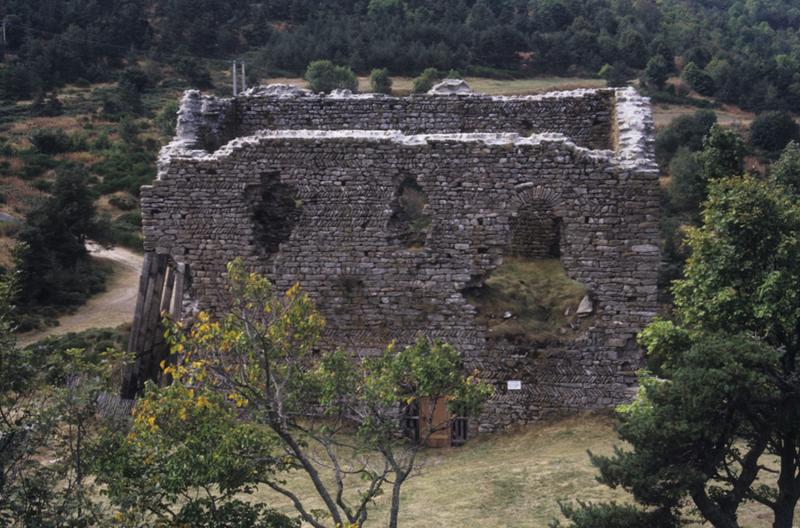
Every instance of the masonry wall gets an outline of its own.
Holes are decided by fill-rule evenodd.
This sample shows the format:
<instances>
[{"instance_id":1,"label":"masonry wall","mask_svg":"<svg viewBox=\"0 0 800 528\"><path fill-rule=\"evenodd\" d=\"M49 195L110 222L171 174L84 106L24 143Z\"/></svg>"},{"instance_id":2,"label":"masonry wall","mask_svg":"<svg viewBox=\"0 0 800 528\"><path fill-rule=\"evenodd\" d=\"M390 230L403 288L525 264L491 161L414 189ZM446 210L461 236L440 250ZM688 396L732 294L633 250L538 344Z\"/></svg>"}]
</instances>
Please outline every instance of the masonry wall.
<instances>
[{"instance_id":1,"label":"masonry wall","mask_svg":"<svg viewBox=\"0 0 800 528\"><path fill-rule=\"evenodd\" d=\"M297 93L290 97L254 96L231 99L205 98L199 106L204 110L202 120L206 124L204 146L214 149L233 138L252 134L260 130L295 130L304 129L327 130L398 130L408 134L475 132L514 132L523 135L534 133L559 133L568 137L577 145L595 149L611 149L611 123L613 111L613 90L579 90L524 97L456 96L445 97L417 96L398 98L374 94L340 97Z\"/></svg>"},{"instance_id":2,"label":"masonry wall","mask_svg":"<svg viewBox=\"0 0 800 528\"><path fill-rule=\"evenodd\" d=\"M656 299L658 185L653 167L620 161L614 154L583 149L561 136L467 135L406 136L399 133L285 131L261 133L234 141L213 154L172 147L164 151L158 181L141 190L145 249L171 255L174 260L188 264L192 282L191 296L204 308L216 305L226 262L240 255L269 276L281 290L298 281L312 295L328 321L325 347L342 346L357 354L378 353L394 338L400 345L411 343L419 332L451 341L464 356L469 368L479 368L482 377L496 384L497 393L479 421L483 431L537 419L550 411L607 407L628 397L641 356L633 337L655 313ZM475 310L461 293L484 279L510 251L513 217L529 203L545 201L561 224L561 260L570 277L588 286L596 311L577 335L546 343L521 343L494 339L477 321ZM409 249L397 243L389 222L400 182L412 176L427 196L431 222L424 247ZM276 250L264 248L262 227L254 219L263 208L264 186L276 186L295 197L300 210ZM506 391L507 380L522 380L522 391Z\"/></svg>"}]
</instances>

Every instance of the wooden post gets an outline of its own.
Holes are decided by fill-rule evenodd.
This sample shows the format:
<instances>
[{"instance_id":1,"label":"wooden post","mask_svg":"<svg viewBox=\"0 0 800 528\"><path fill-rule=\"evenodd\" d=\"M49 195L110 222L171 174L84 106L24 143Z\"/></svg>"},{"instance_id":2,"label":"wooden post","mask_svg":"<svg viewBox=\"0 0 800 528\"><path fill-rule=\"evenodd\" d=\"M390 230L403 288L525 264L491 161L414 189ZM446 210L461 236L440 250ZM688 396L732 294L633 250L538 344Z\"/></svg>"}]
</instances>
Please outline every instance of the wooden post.
<instances>
[{"instance_id":1,"label":"wooden post","mask_svg":"<svg viewBox=\"0 0 800 528\"><path fill-rule=\"evenodd\" d=\"M177 266L175 282L174 295L171 314L172 318L177 321L182 315L183 294L185 286L186 276L186 263L178 263Z\"/></svg>"}]
</instances>

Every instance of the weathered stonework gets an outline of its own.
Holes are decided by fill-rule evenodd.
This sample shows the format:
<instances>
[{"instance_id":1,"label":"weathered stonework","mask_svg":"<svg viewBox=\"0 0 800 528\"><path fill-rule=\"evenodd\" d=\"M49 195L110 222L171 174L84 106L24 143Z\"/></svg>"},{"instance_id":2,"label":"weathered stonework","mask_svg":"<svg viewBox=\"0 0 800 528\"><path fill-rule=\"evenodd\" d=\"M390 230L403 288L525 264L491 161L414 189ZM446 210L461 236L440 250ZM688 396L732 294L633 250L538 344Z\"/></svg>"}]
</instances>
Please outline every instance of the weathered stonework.
<instances>
[{"instance_id":1,"label":"weathered stonework","mask_svg":"<svg viewBox=\"0 0 800 528\"><path fill-rule=\"evenodd\" d=\"M535 420L552 411L608 407L629 397L642 356L633 338L656 312L658 181L652 146L653 128L648 101L631 90L585 90L524 97L491 97L479 95L434 95L403 98L369 95L325 97L290 88L258 88L233 99L217 99L187 91L180 112L177 138L162 150L157 181L141 191L145 248L186 265L192 281L185 298L200 307L214 307L218 302L226 262L239 256L268 275L281 290L298 281L311 294L328 321L325 347L343 346L356 354L377 354L394 338L400 345L412 342L419 333L448 340L458 348L468 365L496 384L497 392L478 422L483 431ZM570 276L588 287L594 313L580 332L545 344L496 340L476 318L476 309L465 300L464 291L481 283L506 257L516 254L538 258L552 249ZM426 194L429 222L419 246L402 244L392 224L401 183L410 179ZM540 231L542 214L557 228L557 236L542 231L542 243L528 250L521 241ZM521 380L521 391L506 391L507 380Z\"/></svg>"}]
</instances>

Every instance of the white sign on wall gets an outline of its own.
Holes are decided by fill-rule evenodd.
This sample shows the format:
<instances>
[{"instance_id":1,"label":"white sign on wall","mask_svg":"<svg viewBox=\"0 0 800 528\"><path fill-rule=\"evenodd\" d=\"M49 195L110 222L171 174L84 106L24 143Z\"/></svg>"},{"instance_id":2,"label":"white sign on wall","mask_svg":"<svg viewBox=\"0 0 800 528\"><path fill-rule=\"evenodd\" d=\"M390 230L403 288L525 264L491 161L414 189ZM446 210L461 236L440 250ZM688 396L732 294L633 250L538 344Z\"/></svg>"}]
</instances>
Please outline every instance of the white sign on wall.
<instances>
[{"instance_id":1,"label":"white sign on wall","mask_svg":"<svg viewBox=\"0 0 800 528\"><path fill-rule=\"evenodd\" d=\"M521 380L508 380L507 383L507 390L511 391L512 390L521 390L522 386L522 384Z\"/></svg>"}]
</instances>

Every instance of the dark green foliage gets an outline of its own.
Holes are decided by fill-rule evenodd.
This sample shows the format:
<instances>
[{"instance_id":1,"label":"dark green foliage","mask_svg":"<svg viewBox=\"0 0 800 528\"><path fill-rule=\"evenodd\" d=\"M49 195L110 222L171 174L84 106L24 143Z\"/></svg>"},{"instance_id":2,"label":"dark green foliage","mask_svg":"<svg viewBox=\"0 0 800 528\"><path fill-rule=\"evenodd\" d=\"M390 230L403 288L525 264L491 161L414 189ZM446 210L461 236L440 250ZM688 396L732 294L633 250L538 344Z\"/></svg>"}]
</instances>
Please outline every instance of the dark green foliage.
<instances>
[{"instance_id":1,"label":"dark green foliage","mask_svg":"<svg viewBox=\"0 0 800 528\"><path fill-rule=\"evenodd\" d=\"M82 304L90 294L101 291L104 286L105 272L90 262L85 245L87 238L104 239L104 234L98 230L95 216L94 197L86 185L87 175L81 170L73 167L60 169L52 192L52 196L33 209L28 215L24 226L16 236L21 244L16 256L16 264L19 277L20 306L25 310L29 311L45 306L57 308L66 308Z\"/></svg>"},{"instance_id":2,"label":"dark green foliage","mask_svg":"<svg viewBox=\"0 0 800 528\"><path fill-rule=\"evenodd\" d=\"M694 153L685 147L680 147L669 164L669 172L671 176L671 183L668 191L671 205L674 210L684 212L697 212L700 204L705 197L705 191L706 183Z\"/></svg>"},{"instance_id":3,"label":"dark green foliage","mask_svg":"<svg viewBox=\"0 0 800 528\"><path fill-rule=\"evenodd\" d=\"M154 119L156 126L161 134L166 138L171 138L175 135L177 118L177 112L179 108L178 103L174 101L171 101L167 103L159 110Z\"/></svg>"},{"instance_id":4,"label":"dark green foliage","mask_svg":"<svg viewBox=\"0 0 800 528\"><path fill-rule=\"evenodd\" d=\"M693 152L701 150L703 145L703 140L717 120L716 114L709 110L702 110L690 115L683 115L676 118L667 126L657 132L655 147L656 151L656 159L660 167L664 168L668 167L677 150L682 146Z\"/></svg>"},{"instance_id":5,"label":"dark green foliage","mask_svg":"<svg viewBox=\"0 0 800 528\"><path fill-rule=\"evenodd\" d=\"M714 79L707 72L700 68L695 63L691 62L684 67L682 74L682 77L690 87L702 95L709 96L713 95L715 90Z\"/></svg>"},{"instance_id":6,"label":"dark green foliage","mask_svg":"<svg viewBox=\"0 0 800 528\"><path fill-rule=\"evenodd\" d=\"M413 80L413 85L412 92L416 94L425 93L431 89L433 85L445 78L445 73L440 71L435 68L426 68L420 75Z\"/></svg>"},{"instance_id":7,"label":"dark green foliage","mask_svg":"<svg viewBox=\"0 0 800 528\"><path fill-rule=\"evenodd\" d=\"M661 90L664 86L671 70L666 60L660 55L656 55L648 61L642 77L644 84L649 88L656 90Z\"/></svg>"},{"instance_id":8,"label":"dark green foliage","mask_svg":"<svg viewBox=\"0 0 800 528\"><path fill-rule=\"evenodd\" d=\"M608 87L619 87L627 85L628 81L628 75L630 72L622 65L603 64L597 75L606 80Z\"/></svg>"},{"instance_id":9,"label":"dark green foliage","mask_svg":"<svg viewBox=\"0 0 800 528\"><path fill-rule=\"evenodd\" d=\"M108 228L110 239L115 243L133 250L139 251L143 251L143 243L141 233L141 214L138 212L132 212L120 216L109 223Z\"/></svg>"},{"instance_id":10,"label":"dark green foliage","mask_svg":"<svg viewBox=\"0 0 800 528\"><path fill-rule=\"evenodd\" d=\"M354 92L358 91L358 80L355 75L349 67L336 65L328 60L318 60L310 63L307 68L304 77L309 84L311 90L317 92L328 92L338 89L345 89Z\"/></svg>"},{"instance_id":11,"label":"dark green foliage","mask_svg":"<svg viewBox=\"0 0 800 528\"><path fill-rule=\"evenodd\" d=\"M750 141L756 147L769 151L774 152L782 150L790 141L798 139L799 126L789 114L785 112L776 111L759 114L753 121L750 127Z\"/></svg>"},{"instance_id":12,"label":"dark green foliage","mask_svg":"<svg viewBox=\"0 0 800 528\"><path fill-rule=\"evenodd\" d=\"M708 200L704 203L702 227L689 229L686 240L691 253L682 278L674 284L675 322L656 320L638 337L648 353L648 365L658 376L642 372L638 397L632 404L620 407L619 435L631 447L617 450L610 456L591 456L603 483L629 491L641 506L668 514L685 523L685 502L690 501L704 519L717 528L738 528L737 511L747 499L763 503L772 511L775 528L791 528L800 492L795 482L800 465L797 453L800 448L800 391L797 374L800 345L800 313L797 309L800 286L800 210L791 192L778 182L741 176L709 180ZM737 141L712 130L711 140L706 142L706 151ZM622 523L630 512L609 510L611 517ZM720 174L729 173L729 167L723 166L709 172Z\"/></svg>"},{"instance_id":13,"label":"dark green foliage","mask_svg":"<svg viewBox=\"0 0 800 528\"><path fill-rule=\"evenodd\" d=\"M33 147L40 153L48 155L62 153L71 150L71 142L69 137L66 133L59 129L37 129L31 135L29 139Z\"/></svg>"},{"instance_id":14,"label":"dark green foliage","mask_svg":"<svg viewBox=\"0 0 800 528\"><path fill-rule=\"evenodd\" d=\"M714 124L703 140L703 148L697 159L701 166L703 177L707 183L714 180L741 174L743 167L746 152L744 142L736 132Z\"/></svg>"},{"instance_id":15,"label":"dark green foliage","mask_svg":"<svg viewBox=\"0 0 800 528\"><path fill-rule=\"evenodd\" d=\"M777 162L772 167L769 175L796 195L800 191L800 144L793 141L786 146Z\"/></svg>"},{"instance_id":16,"label":"dark green foliage","mask_svg":"<svg viewBox=\"0 0 800 528\"><path fill-rule=\"evenodd\" d=\"M203 89L213 88L213 84L210 73L207 67L196 60L188 58L183 58L177 62L175 68L176 72L184 78L187 83L194 88Z\"/></svg>"},{"instance_id":17,"label":"dark green foliage","mask_svg":"<svg viewBox=\"0 0 800 528\"><path fill-rule=\"evenodd\" d=\"M228 61L257 48L265 70L280 74L300 75L312 61L325 56L362 74L383 66L398 75L413 75L430 66L444 71L454 68L476 75L507 77L537 74L593 75L605 64L613 64L620 76L625 69L634 70L628 79L641 75L649 62L660 57L670 68L676 55L687 65L683 74L698 92L755 110L778 109L800 111L800 9L793 0L696 2L687 0L641 1L583 0L476 0L441 2L429 0L333 1L313 4L307 0L214 0L157 2L153 0L131 0L123 4L98 2L87 5L77 0L7 0L4 13L10 15L6 61L0 72L0 99L29 99L70 82L120 82L114 101L125 112L137 112L137 96L151 88L141 86L139 72L120 73L122 69L137 70L135 58L145 56L174 66L178 75L195 88L211 88L209 68L226 70ZM159 77L143 67L151 85ZM660 74L647 74L657 87Z\"/></svg>"},{"instance_id":18,"label":"dark green foliage","mask_svg":"<svg viewBox=\"0 0 800 528\"><path fill-rule=\"evenodd\" d=\"M155 153L136 149L125 149L117 146L104 152L101 160L91 166L91 170L95 173L102 176L102 181L93 187L101 194L107 194L119 191L125 191L135 196L139 195L140 187L151 182L155 173Z\"/></svg>"},{"instance_id":19,"label":"dark green foliage","mask_svg":"<svg viewBox=\"0 0 800 528\"><path fill-rule=\"evenodd\" d=\"M370 86L372 91L376 93L391 94L392 82L388 69L384 68L380 69L375 69L371 72L370 79Z\"/></svg>"},{"instance_id":20,"label":"dark green foliage","mask_svg":"<svg viewBox=\"0 0 800 528\"><path fill-rule=\"evenodd\" d=\"M560 505L562 514L569 521L568 528L676 528L680 525L668 511L657 510L653 512L643 510L634 506L611 503L590 504L579 501L577 507L564 503ZM564 526L558 522L550 524L550 528L560 528Z\"/></svg>"}]
</instances>

